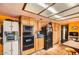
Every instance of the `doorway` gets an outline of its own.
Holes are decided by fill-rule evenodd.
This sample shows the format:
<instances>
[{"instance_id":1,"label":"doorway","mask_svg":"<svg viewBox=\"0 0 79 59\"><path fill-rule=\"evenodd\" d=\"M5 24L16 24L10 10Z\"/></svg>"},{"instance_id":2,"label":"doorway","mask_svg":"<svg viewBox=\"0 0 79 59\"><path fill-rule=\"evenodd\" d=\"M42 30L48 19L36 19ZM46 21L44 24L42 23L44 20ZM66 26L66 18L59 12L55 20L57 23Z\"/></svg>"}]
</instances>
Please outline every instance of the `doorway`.
<instances>
[{"instance_id":1,"label":"doorway","mask_svg":"<svg viewBox=\"0 0 79 59\"><path fill-rule=\"evenodd\" d=\"M61 25L61 43L63 43L67 41L68 39L68 25Z\"/></svg>"}]
</instances>

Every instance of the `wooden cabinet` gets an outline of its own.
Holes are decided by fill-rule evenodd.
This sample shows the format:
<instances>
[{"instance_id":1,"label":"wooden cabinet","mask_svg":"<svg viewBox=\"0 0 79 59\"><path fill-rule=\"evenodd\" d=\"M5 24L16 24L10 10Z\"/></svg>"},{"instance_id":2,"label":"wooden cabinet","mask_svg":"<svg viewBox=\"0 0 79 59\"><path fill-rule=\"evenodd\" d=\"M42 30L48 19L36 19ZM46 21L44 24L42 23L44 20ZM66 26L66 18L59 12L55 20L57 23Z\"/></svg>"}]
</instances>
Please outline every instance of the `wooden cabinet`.
<instances>
[{"instance_id":1,"label":"wooden cabinet","mask_svg":"<svg viewBox=\"0 0 79 59\"><path fill-rule=\"evenodd\" d=\"M38 48L39 50L44 48L44 38L38 38Z\"/></svg>"},{"instance_id":2,"label":"wooden cabinet","mask_svg":"<svg viewBox=\"0 0 79 59\"><path fill-rule=\"evenodd\" d=\"M22 22L21 27L21 53L24 55L33 54L31 53L35 52L35 39L34 40L34 48L33 48L23 51L23 25L29 26L33 26L33 30L34 38L35 38L35 24L34 26L35 22L34 19L25 17L22 17L21 24Z\"/></svg>"},{"instance_id":3,"label":"wooden cabinet","mask_svg":"<svg viewBox=\"0 0 79 59\"><path fill-rule=\"evenodd\" d=\"M3 47L1 46L3 46L0 42L0 55L2 55L3 51Z\"/></svg>"},{"instance_id":4,"label":"wooden cabinet","mask_svg":"<svg viewBox=\"0 0 79 59\"><path fill-rule=\"evenodd\" d=\"M36 51L37 51L44 48L44 38L36 38L38 39L34 39L36 40L35 43L35 47Z\"/></svg>"},{"instance_id":5,"label":"wooden cabinet","mask_svg":"<svg viewBox=\"0 0 79 59\"><path fill-rule=\"evenodd\" d=\"M47 24L48 22L43 21L34 19L35 18L22 17L21 20L21 24L22 22L21 27L21 45L24 43L22 43L23 39L23 25L26 25L33 26L34 30L33 28L34 36L34 48L27 50L24 51L22 50L23 46L21 46L21 49L22 54L26 55L24 54L28 55L26 54L32 54L34 52L44 48L44 38L37 38L37 32L41 31L41 27Z\"/></svg>"},{"instance_id":6,"label":"wooden cabinet","mask_svg":"<svg viewBox=\"0 0 79 59\"><path fill-rule=\"evenodd\" d=\"M35 50L38 51L39 50L38 41L39 43L38 39L35 39Z\"/></svg>"}]
</instances>

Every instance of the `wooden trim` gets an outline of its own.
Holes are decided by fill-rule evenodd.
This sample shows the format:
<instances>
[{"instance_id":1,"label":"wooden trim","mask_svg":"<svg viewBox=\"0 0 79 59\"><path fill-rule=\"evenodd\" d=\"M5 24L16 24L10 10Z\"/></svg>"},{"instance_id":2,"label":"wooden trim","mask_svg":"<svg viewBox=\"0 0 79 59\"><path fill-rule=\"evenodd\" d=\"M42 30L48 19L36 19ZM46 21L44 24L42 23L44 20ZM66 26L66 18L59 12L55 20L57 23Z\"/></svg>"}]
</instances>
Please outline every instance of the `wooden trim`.
<instances>
[{"instance_id":1,"label":"wooden trim","mask_svg":"<svg viewBox=\"0 0 79 59\"><path fill-rule=\"evenodd\" d=\"M22 9L23 11L31 13L35 15L37 15L41 17L47 18L53 20L51 18L40 15L37 14L26 10Z\"/></svg>"},{"instance_id":2,"label":"wooden trim","mask_svg":"<svg viewBox=\"0 0 79 59\"><path fill-rule=\"evenodd\" d=\"M19 49L20 53L21 54L22 54L21 51L21 17L20 15L18 19L19 19L19 41L18 45L20 45L20 46L18 46L20 50Z\"/></svg>"},{"instance_id":3,"label":"wooden trim","mask_svg":"<svg viewBox=\"0 0 79 59\"><path fill-rule=\"evenodd\" d=\"M64 16L63 16L60 18L70 16L77 14L79 14L79 12L77 12L75 13ZM59 18L54 18L57 19L61 19Z\"/></svg>"},{"instance_id":4,"label":"wooden trim","mask_svg":"<svg viewBox=\"0 0 79 59\"><path fill-rule=\"evenodd\" d=\"M75 18L79 18L79 16L75 16L77 17L73 17L65 19L66 20Z\"/></svg>"},{"instance_id":5,"label":"wooden trim","mask_svg":"<svg viewBox=\"0 0 79 59\"><path fill-rule=\"evenodd\" d=\"M24 10L27 4L28 3L24 3L22 10Z\"/></svg>"},{"instance_id":6,"label":"wooden trim","mask_svg":"<svg viewBox=\"0 0 79 59\"><path fill-rule=\"evenodd\" d=\"M65 10L61 11L60 12L50 16L48 17L51 17L58 14L65 12L74 8L78 7L79 5L76 5L76 6L69 8Z\"/></svg>"},{"instance_id":7,"label":"wooden trim","mask_svg":"<svg viewBox=\"0 0 79 59\"><path fill-rule=\"evenodd\" d=\"M18 20L6 19L5 20L7 21L18 22Z\"/></svg>"},{"instance_id":8,"label":"wooden trim","mask_svg":"<svg viewBox=\"0 0 79 59\"><path fill-rule=\"evenodd\" d=\"M3 52L4 49L3 45L4 47L3 40L3 22L1 26L2 34L2 56L4 53L3 54L4 50Z\"/></svg>"},{"instance_id":9,"label":"wooden trim","mask_svg":"<svg viewBox=\"0 0 79 59\"><path fill-rule=\"evenodd\" d=\"M77 17L73 17L62 20L56 20L58 21L62 21L71 19L75 18L79 18L79 16L75 16Z\"/></svg>"},{"instance_id":10,"label":"wooden trim","mask_svg":"<svg viewBox=\"0 0 79 59\"><path fill-rule=\"evenodd\" d=\"M46 10L50 7L55 5L57 3L53 3L46 8L37 14L38 15L45 11Z\"/></svg>"},{"instance_id":11,"label":"wooden trim","mask_svg":"<svg viewBox=\"0 0 79 59\"><path fill-rule=\"evenodd\" d=\"M64 17L71 16L77 14L79 14L79 12L77 12L75 13L64 16L61 17Z\"/></svg>"},{"instance_id":12,"label":"wooden trim","mask_svg":"<svg viewBox=\"0 0 79 59\"><path fill-rule=\"evenodd\" d=\"M29 11L23 10L23 11L31 13L35 15L37 15L37 14ZM38 16L46 18L51 19L51 18L40 15L38 15Z\"/></svg>"}]
</instances>

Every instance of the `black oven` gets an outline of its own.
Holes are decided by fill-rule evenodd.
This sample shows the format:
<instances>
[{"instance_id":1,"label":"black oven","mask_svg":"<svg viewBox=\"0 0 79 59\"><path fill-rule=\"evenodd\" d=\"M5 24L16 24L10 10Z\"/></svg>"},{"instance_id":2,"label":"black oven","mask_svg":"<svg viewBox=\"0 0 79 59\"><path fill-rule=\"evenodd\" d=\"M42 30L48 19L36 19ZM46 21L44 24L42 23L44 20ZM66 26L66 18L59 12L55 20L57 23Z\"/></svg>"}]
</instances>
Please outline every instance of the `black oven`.
<instances>
[{"instance_id":1,"label":"black oven","mask_svg":"<svg viewBox=\"0 0 79 59\"><path fill-rule=\"evenodd\" d=\"M34 46L34 36L30 37L24 37L23 42L23 50L27 50L33 48Z\"/></svg>"},{"instance_id":2,"label":"black oven","mask_svg":"<svg viewBox=\"0 0 79 59\"><path fill-rule=\"evenodd\" d=\"M23 29L23 50L27 50L33 48L34 48L34 39L33 30L33 26L25 26L24 24Z\"/></svg>"}]
</instances>

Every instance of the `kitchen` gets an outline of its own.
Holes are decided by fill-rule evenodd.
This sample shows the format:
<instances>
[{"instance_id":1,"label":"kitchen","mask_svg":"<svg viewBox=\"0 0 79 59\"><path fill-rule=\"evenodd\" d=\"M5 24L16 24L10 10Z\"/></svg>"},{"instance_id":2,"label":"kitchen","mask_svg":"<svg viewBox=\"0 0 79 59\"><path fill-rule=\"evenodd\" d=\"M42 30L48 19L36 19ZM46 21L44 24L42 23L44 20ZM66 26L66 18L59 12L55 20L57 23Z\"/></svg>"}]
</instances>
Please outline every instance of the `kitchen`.
<instances>
[{"instance_id":1,"label":"kitchen","mask_svg":"<svg viewBox=\"0 0 79 59\"><path fill-rule=\"evenodd\" d=\"M78 21L79 17L77 16L78 14L79 4L71 3L44 3L42 4L37 3L39 4L31 3L14 3L12 4L6 3L2 4L0 4L0 14L1 12L0 17L0 48L1 46L0 50L0 54L3 55L40 55L44 52L43 56L44 55L52 55L56 54L60 55L64 54L69 55L73 55L74 53L74 55L78 54L79 46L78 47L79 37L79 19ZM58 11L58 13L55 12L55 13L56 14L51 15L52 12L54 13L54 11L51 12L50 13L51 8L53 11L53 8L56 8ZM62 18L55 15L58 14L64 17L67 17L67 20L62 20L66 18ZM57 48L61 49L54 52L50 52L52 51L57 49ZM63 49L64 52L59 51L62 49ZM41 5L43 6L41 7L40 5ZM54 17L53 15L54 15L56 16ZM59 54L58 51L60 52ZM72 12L73 11L75 12ZM57 17L59 18L56 18ZM74 51L71 51L72 50ZM43 52L40 52L41 51Z\"/></svg>"}]
</instances>

